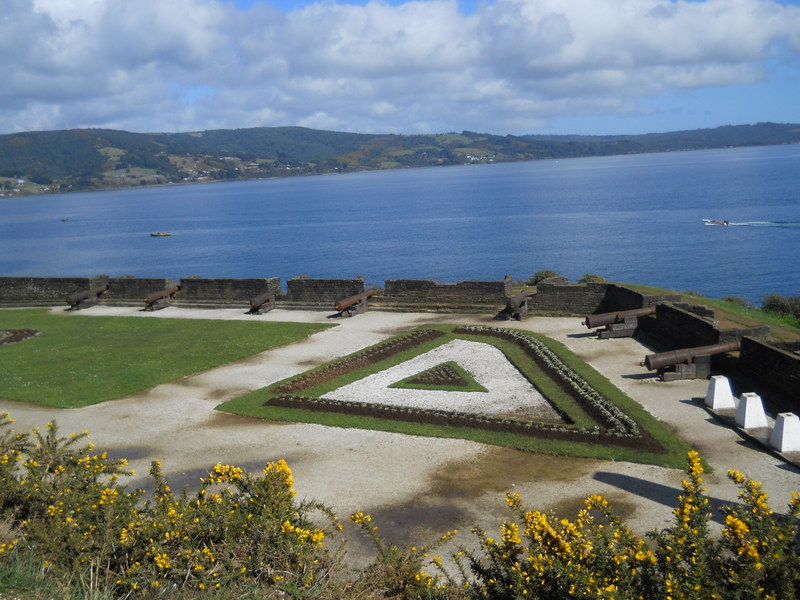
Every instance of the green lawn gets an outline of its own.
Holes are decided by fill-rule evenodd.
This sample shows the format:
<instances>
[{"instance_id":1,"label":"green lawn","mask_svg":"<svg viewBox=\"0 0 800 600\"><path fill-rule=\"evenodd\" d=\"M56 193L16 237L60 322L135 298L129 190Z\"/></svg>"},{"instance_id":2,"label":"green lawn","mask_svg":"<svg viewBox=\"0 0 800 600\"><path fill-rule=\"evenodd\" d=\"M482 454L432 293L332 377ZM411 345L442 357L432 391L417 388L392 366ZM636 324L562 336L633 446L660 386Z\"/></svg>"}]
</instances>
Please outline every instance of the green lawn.
<instances>
[{"instance_id":1,"label":"green lawn","mask_svg":"<svg viewBox=\"0 0 800 600\"><path fill-rule=\"evenodd\" d=\"M2 309L0 313L0 329L39 329L43 334L24 342L0 347L0 398L62 408L75 408L126 396L178 378L242 359L262 351L295 342L331 325L250 321L198 320L186 319L76 316L48 314L46 309Z\"/></svg>"}]
</instances>

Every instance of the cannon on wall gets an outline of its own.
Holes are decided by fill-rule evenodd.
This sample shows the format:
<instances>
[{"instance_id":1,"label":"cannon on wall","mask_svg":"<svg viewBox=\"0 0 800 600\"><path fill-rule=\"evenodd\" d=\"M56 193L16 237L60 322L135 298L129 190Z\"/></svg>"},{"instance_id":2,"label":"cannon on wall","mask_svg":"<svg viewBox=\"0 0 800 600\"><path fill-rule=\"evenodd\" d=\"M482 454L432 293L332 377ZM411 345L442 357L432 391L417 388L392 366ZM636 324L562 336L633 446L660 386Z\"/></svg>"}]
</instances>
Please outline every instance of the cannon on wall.
<instances>
[{"instance_id":1,"label":"cannon on wall","mask_svg":"<svg viewBox=\"0 0 800 600\"><path fill-rule=\"evenodd\" d=\"M180 285L174 285L167 288L148 295L143 299L146 305L144 310L149 311L159 310L170 305L172 298L180 289Z\"/></svg>"},{"instance_id":2,"label":"cannon on wall","mask_svg":"<svg viewBox=\"0 0 800 600\"><path fill-rule=\"evenodd\" d=\"M375 294L375 289L370 289L355 295L336 301L334 305L334 309L339 317L346 315L353 316L366 311L368 306L368 299Z\"/></svg>"},{"instance_id":3,"label":"cannon on wall","mask_svg":"<svg viewBox=\"0 0 800 600\"><path fill-rule=\"evenodd\" d=\"M508 299L504 312L507 318L509 319L513 318L517 320L521 320L528 317L528 307L527 300L529 293L525 288L518 293Z\"/></svg>"},{"instance_id":4,"label":"cannon on wall","mask_svg":"<svg viewBox=\"0 0 800 600\"><path fill-rule=\"evenodd\" d=\"M683 379L707 379L710 375L710 356L718 354L740 350L741 344L739 340L733 340L711 345L669 351L647 355L640 364L650 370L657 370L663 381L669 381Z\"/></svg>"},{"instance_id":5,"label":"cannon on wall","mask_svg":"<svg viewBox=\"0 0 800 600\"><path fill-rule=\"evenodd\" d=\"M265 292L250 299L250 305L251 307L247 314L262 314L275 308L276 304L276 298L278 291L278 286L274 287L271 287Z\"/></svg>"},{"instance_id":6,"label":"cannon on wall","mask_svg":"<svg viewBox=\"0 0 800 600\"><path fill-rule=\"evenodd\" d=\"M651 306L643 308L589 315L585 319L583 323L589 329L605 326L606 328L597 333L601 339L621 337L629 337L633 336L638 325L638 318L644 316L650 315L656 312L656 306Z\"/></svg>"},{"instance_id":7,"label":"cannon on wall","mask_svg":"<svg viewBox=\"0 0 800 600\"><path fill-rule=\"evenodd\" d=\"M110 286L106 285L72 294L66 297L66 302L70 305L70 309L75 310L85 309L98 304L100 294L108 290Z\"/></svg>"}]
</instances>

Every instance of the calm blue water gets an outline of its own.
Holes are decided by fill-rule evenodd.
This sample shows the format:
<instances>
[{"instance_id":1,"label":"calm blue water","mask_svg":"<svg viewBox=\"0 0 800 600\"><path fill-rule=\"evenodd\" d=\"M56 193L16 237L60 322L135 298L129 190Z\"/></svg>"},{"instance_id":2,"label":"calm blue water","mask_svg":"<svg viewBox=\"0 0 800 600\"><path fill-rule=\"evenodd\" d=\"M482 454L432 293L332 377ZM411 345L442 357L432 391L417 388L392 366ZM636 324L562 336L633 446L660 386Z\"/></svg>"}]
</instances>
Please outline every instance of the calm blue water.
<instances>
[{"instance_id":1,"label":"calm blue water","mask_svg":"<svg viewBox=\"0 0 800 600\"><path fill-rule=\"evenodd\" d=\"M695 290L713 297L736 295L755 303L767 293L800 295L800 145L796 145L379 172L0 199L0 276L86 276L98 274L172 277L281 277L282 281L301 274L338 278L363 274L370 285L382 285L384 278L427 278L450 281L528 277L539 269L553 269L575 280L585 273L596 273L614 281L628 281L680 290ZM703 226L703 217L745 224L728 227ZM172 231L173 237L150 238L153 231Z\"/></svg>"}]
</instances>

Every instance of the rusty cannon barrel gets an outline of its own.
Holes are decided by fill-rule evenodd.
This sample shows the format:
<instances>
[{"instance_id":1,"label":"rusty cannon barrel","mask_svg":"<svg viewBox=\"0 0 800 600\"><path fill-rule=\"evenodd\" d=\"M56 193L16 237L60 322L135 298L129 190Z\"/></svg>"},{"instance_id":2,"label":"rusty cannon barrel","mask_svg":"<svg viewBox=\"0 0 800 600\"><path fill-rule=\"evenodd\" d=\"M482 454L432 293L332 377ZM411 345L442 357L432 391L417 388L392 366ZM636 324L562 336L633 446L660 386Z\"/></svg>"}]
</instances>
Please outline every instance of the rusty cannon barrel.
<instances>
[{"instance_id":1,"label":"rusty cannon barrel","mask_svg":"<svg viewBox=\"0 0 800 600\"><path fill-rule=\"evenodd\" d=\"M175 285L165 289L152 293L148 295L144 298L144 302L148 305L152 304L163 298L166 298L181 290L179 285Z\"/></svg>"},{"instance_id":2,"label":"rusty cannon barrel","mask_svg":"<svg viewBox=\"0 0 800 600\"><path fill-rule=\"evenodd\" d=\"M105 285L75 293L66 297L66 302L70 305L71 309L76 310L84 309L98 304L100 294L101 294L109 289L108 283Z\"/></svg>"},{"instance_id":3,"label":"rusty cannon barrel","mask_svg":"<svg viewBox=\"0 0 800 600\"><path fill-rule=\"evenodd\" d=\"M518 312L528 298L529 294L527 290L523 289L523 290L508 299L506 308L508 312L514 313Z\"/></svg>"},{"instance_id":4,"label":"rusty cannon barrel","mask_svg":"<svg viewBox=\"0 0 800 600\"><path fill-rule=\"evenodd\" d=\"M275 291L267 291L260 295L253 297L250 301L250 306L254 309L260 308L263 304L271 300L275 295Z\"/></svg>"},{"instance_id":5,"label":"rusty cannon barrel","mask_svg":"<svg viewBox=\"0 0 800 600\"><path fill-rule=\"evenodd\" d=\"M624 322L626 318L633 317L639 317L653 314L657 311L655 306L637 309L588 315L583 322L589 329L612 324Z\"/></svg>"},{"instance_id":6,"label":"rusty cannon barrel","mask_svg":"<svg viewBox=\"0 0 800 600\"><path fill-rule=\"evenodd\" d=\"M338 300L334 305L334 310L340 313L357 304L363 300L375 295L375 289L370 289L358 294L351 296L347 298Z\"/></svg>"},{"instance_id":7,"label":"rusty cannon barrel","mask_svg":"<svg viewBox=\"0 0 800 600\"><path fill-rule=\"evenodd\" d=\"M84 300L95 297L108 290L109 286L107 284L99 287L75 293L66 297L66 302L71 305L75 305Z\"/></svg>"},{"instance_id":8,"label":"rusty cannon barrel","mask_svg":"<svg viewBox=\"0 0 800 600\"><path fill-rule=\"evenodd\" d=\"M739 350L741 345L740 340L733 340L712 345L682 349L647 355L641 365L646 366L648 370L653 370L660 369L674 365L691 362L696 356L709 356L717 354Z\"/></svg>"}]
</instances>

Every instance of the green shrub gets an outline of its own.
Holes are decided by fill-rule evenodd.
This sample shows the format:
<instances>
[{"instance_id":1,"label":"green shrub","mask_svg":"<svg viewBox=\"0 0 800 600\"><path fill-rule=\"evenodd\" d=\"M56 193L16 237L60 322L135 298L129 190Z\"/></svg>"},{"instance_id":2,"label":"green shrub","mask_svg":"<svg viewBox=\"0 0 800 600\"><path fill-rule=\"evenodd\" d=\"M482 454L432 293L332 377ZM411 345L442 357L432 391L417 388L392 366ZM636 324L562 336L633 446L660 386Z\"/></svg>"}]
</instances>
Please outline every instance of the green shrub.
<instances>
[{"instance_id":1,"label":"green shrub","mask_svg":"<svg viewBox=\"0 0 800 600\"><path fill-rule=\"evenodd\" d=\"M796 318L800 318L800 296L789 297L776 294L772 294L765 297L762 302L762 310L782 315L789 316Z\"/></svg>"},{"instance_id":2,"label":"green shrub","mask_svg":"<svg viewBox=\"0 0 800 600\"><path fill-rule=\"evenodd\" d=\"M783 315L792 315L792 308L790 299L784 296L776 294L771 294L762 299L762 310Z\"/></svg>"},{"instance_id":3,"label":"green shrub","mask_svg":"<svg viewBox=\"0 0 800 600\"><path fill-rule=\"evenodd\" d=\"M559 276L559 273L552 270L538 270L532 277L527 279L526 284L529 285L536 285L540 282L544 280L552 277Z\"/></svg>"},{"instance_id":4,"label":"green shrub","mask_svg":"<svg viewBox=\"0 0 800 600\"><path fill-rule=\"evenodd\" d=\"M590 274L585 274L577 281L582 284L589 283L606 283L607 281L605 278L599 275L588 273Z\"/></svg>"}]
</instances>

